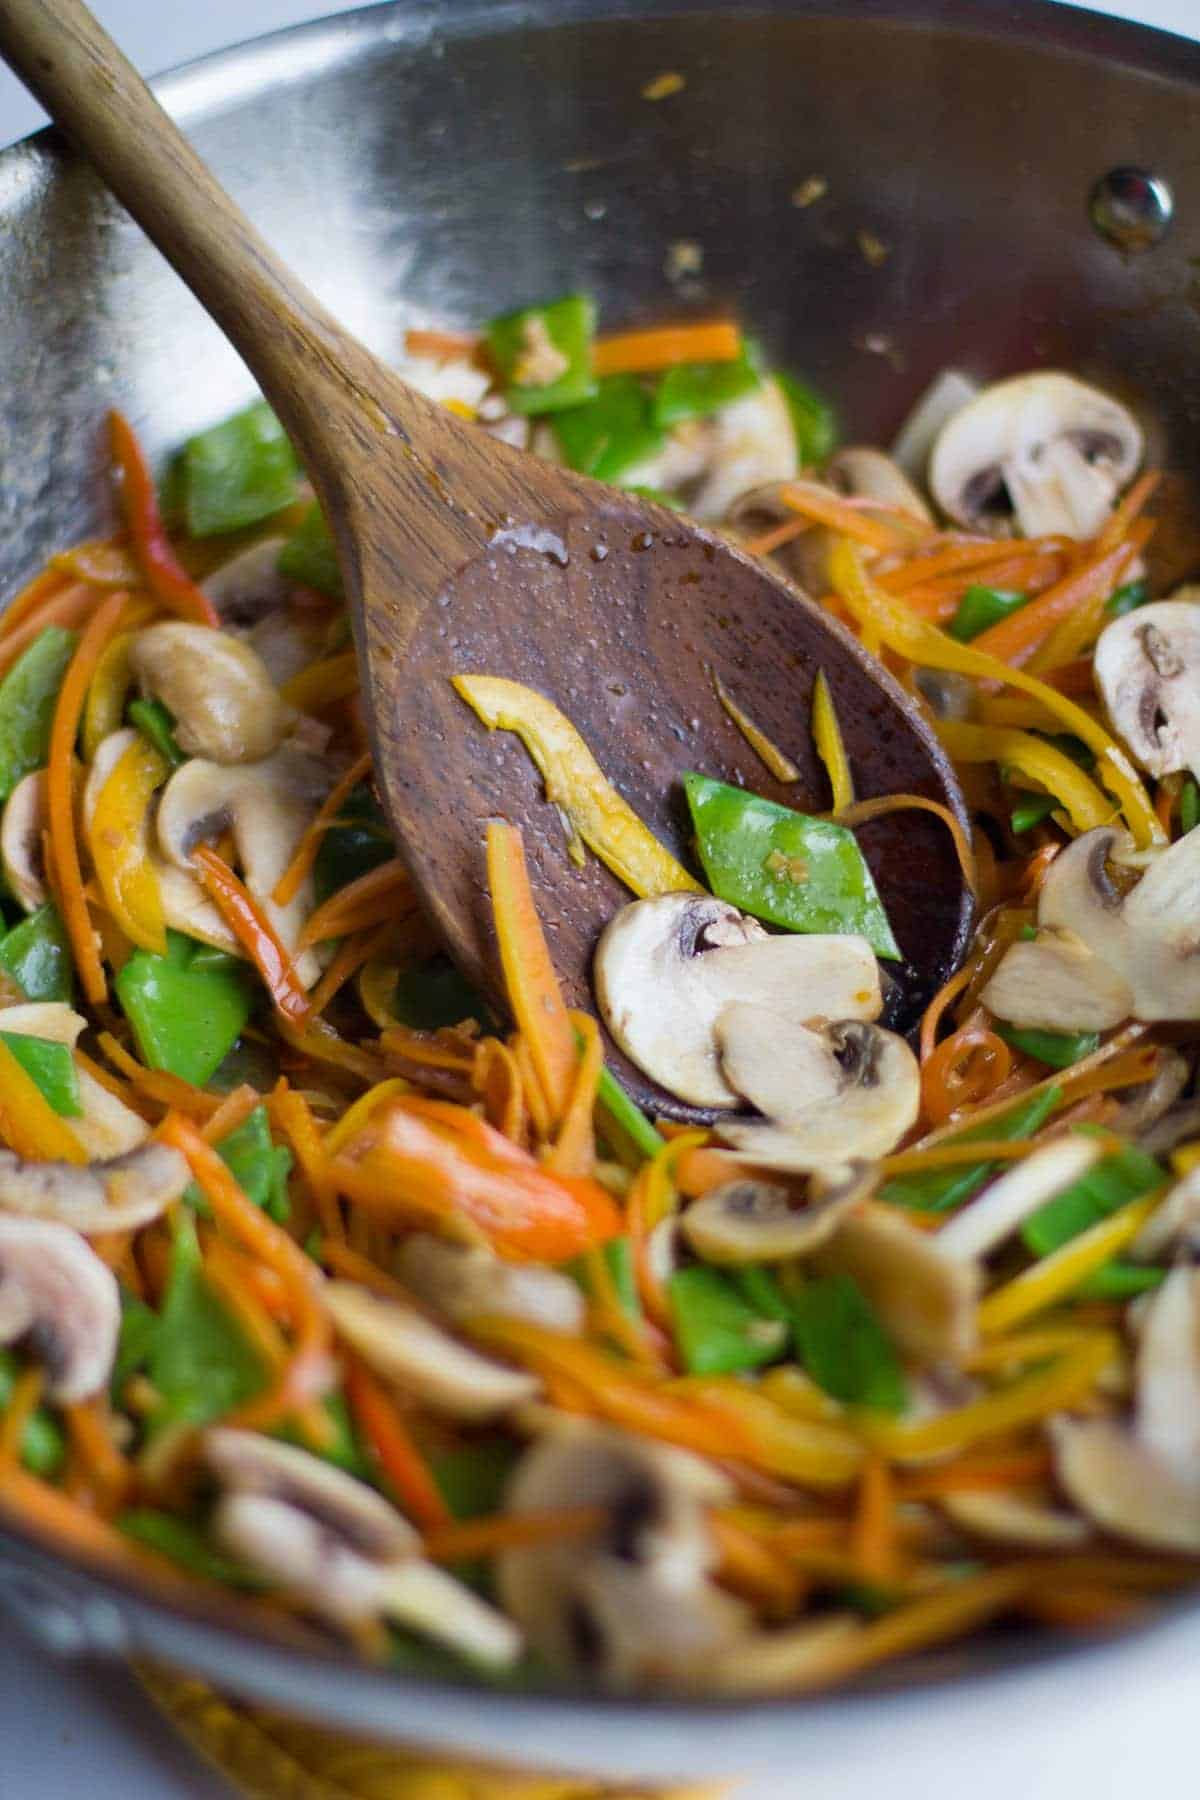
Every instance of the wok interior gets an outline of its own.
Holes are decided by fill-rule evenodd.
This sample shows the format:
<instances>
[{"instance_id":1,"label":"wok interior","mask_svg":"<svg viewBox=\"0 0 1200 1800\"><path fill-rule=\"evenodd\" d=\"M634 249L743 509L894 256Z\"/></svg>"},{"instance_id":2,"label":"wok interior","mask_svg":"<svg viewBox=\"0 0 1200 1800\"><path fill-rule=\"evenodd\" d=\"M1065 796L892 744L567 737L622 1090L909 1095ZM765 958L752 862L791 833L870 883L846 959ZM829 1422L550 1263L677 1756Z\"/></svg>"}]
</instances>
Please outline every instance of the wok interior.
<instances>
[{"instance_id":1,"label":"wok interior","mask_svg":"<svg viewBox=\"0 0 1200 1800\"><path fill-rule=\"evenodd\" d=\"M315 291L378 352L395 352L411 322L474 323L481 310L586 287L614 325L731 307L770 348L839 402L849 436L885 442L938 368L955 363L986 380L1017 368L1064 364L1133 399L1156 431L1151 460L1187 470L1200 450L1200 378L1193 350L1196 296L1186 228L1145 257L1125 259L1090 230L1085 200L1097 176L1132 158L1170 180L1182 222L1200 197L1194 82L1162 73L1150 36L1107 26L1095 31L1096 53L1064 55L1040 12L1041 48L990 28L990 9L964 7L957 23L770 12L622 20L595 0L552 27L535 4L490 19L482 3L447 7L434 31L402 4L301 31L175 77L161 90L221 179ZM49 552L98 528L111 516L98 447L105 408L119 398L153 454L228 412L251 383L218 332L89 174L48 137L0 157L0 335L7 348L0 434L0 582L7 593ZM659 102L641 90L668 70L684 75L684 89ZM1107 43L1144 49L1145 67L1120 66L1098 54ZM940 1666L995 1661L994 1644L940 1659ZM1064 42L1082 36L1078 20L1052 21Z\"/></svg>"}]
</instances>

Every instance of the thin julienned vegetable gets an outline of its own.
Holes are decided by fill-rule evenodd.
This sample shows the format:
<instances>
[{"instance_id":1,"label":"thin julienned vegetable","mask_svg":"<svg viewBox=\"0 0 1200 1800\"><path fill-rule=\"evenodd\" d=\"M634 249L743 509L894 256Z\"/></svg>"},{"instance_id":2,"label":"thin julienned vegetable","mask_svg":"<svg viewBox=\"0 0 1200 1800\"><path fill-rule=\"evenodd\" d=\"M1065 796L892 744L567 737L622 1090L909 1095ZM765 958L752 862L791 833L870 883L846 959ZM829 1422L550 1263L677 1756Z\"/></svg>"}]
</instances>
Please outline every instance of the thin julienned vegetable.
<instances>
[{"instance_id":1,"label":"thin julienned vegetable","mask_svg":"<svg viewBox=\"0 0 1200 1800\"><path fill-rule=\"evenodd\" d=\"M258 402L184 446L160 497L126 421L111 424L127 529L56 555L0 622L0 1507L71 1551L350 1627L354 1650L437 1672L475 1669L482 1644L506 1681L753 1694L823 1689L887 1659L970 1635L1001 1615L1109 1629L1194 1580L1200 1548L1189 1395L1200 1378L1196 1275L1200 991L1186 949L1200 934L1196 601L1154 589L1154 470L1139 473L1137 422L1109 413L1125 462L1097 461L1035 505L966 518L934 441L927 497L874 449L841 452L829 403L722 319L596 336L592 302L574 294L497 318L482 337L418 330L406 346L456 408L605 480L626 481L703 516L712 491L747 487L706 517L805 580L926 709L963 781L968 823L919 792L852 798L859 730L812 670L795 714L829 774L830 817L813 818L761 798L742 741L777 782L798 771L718 683L746 787L697 769L670 798L695 831L679 862L624 802L563 710L515 680L463 674L454 685L485 727L519 733L565 826L564 859L600 858L631 891L597 950L595 1007L625 1052L713 1099L698 1125L646 1116L607 1067L598 1019L562 988L517 829L480 820L505 1004L487 1005L448 960L423 918L375 792L333 539L271 414ZM236 530L239 619L285 703L271 810L233 830L222 805L247 768L215 766L212 808L180 837L172 808L199 768L180 717L134 685L139 633L171 616L224 628L194 569L227 597ZM932 809L953 836L980 926L908 1044L884 1024L895 941L854 832L879 815ZM339 1552L316 1572L278 1547L311 1543L314 1516ZM656 1531L643 1534L614 1495L653 1495ZM1040 431L1065 393L1042 371ZM667 1557L672 1633L659 1633ZM1061 508L1105 491L1084 519Z\"/></svg>"}]
</instances>

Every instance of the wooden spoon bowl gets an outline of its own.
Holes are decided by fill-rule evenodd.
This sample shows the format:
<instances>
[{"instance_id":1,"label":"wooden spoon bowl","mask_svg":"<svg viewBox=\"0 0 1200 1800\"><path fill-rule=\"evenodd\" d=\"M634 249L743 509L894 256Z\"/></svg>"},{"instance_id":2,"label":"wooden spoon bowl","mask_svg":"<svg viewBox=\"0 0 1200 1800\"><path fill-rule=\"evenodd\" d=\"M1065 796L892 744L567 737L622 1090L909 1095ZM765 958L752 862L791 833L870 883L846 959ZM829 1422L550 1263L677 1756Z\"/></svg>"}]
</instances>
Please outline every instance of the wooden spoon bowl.
<instances>
[{"instance_id":1,"label":"wooden spoon bowl","mask_svg":"<svg viewBox=\"0 0 1200 1800\"><path fill-rule=\"evenodd\" d=\"M861 798L905 790L939 800L965 818L951 768L913 703L848 634L767 568L677 515L514 451L419 396L337 325L258 237L79 0L0 0L0 50L89 159L236 345L298 448L337 538L354 623L384 804L422 900L455 959L496 1000L503 990L484 879L484 821L500 814L522 827L540 915L570 1004L591 1008L590 956L600 930L629 895L593 858L581 871L567 859L561 823L523 749L508 735L488 733L450 687L450 676L472 670L522 681L551 698L583 733L601 766L642 819L683 861L692 861L678 776L695 768L804 810L825 810L830 798L808 727L815 674L826 670ZM861 840L905 956L889 1017L907 1025L964 951L972 907L945 825L908 811L863 826ZM800 780L784 788L766 773L716 700L715 677L800 769ZM609 1046L618 1072L638 1099L682 1117L693 1114L625 1064Z\"/></svg>"}]
</instances>

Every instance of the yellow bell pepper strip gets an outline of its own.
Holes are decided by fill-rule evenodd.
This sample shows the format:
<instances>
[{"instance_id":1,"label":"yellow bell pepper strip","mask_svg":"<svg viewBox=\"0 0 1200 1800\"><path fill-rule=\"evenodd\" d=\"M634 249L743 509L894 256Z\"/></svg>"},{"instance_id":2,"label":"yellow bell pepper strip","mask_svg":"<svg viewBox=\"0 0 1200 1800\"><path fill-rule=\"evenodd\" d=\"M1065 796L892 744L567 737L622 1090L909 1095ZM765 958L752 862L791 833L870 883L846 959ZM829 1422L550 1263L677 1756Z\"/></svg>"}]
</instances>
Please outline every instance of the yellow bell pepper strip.
<instances>
[{"instance_id":1,"label":"yellow bell pepper strip","mask_svg":"<svg viewBox=\"0 0 1200 1800\"><path fill-rule=\"evenodd\" d=\"M1067 1295L1132 1240L1158 1206L1162 1195L1160 1190L1127 1204L1109 1217L1076 1236L989 1295L978 1307L979 1330L987 1337L1006 1330L1031 1314L1039 1312Z\"/></svg>"},{"instance_id":2,"label":"yellow bell pepper strip","mask_svg":"<svg viewBox=\"0 0 1200 1800\"><path fill-rule=\"evenodd\" d=\"M149 853L149 810L153 794L165 781L170 772L168 762L139 733L119 758L98 796L87 834L93 863L107 906L126 936L137 946L163 956L166 951L165 922L159 880Z\"/></svg>"},{"instance_id":3,"label":"yellow bell pepper strip","mask_svg":"<svg viewBox=\"0 0 1200 1800\"><path fill-rule=\"evenodd\" d=\"M1043 787L1067 815L1076 831L1082 833L1111 822L1115 807L1071 758L1045 739L1028 732L1007 728L981 726L958 721L942 720L937 723L938 734L953 762L999 763Z\"/></svg>"},{"instance_id":4,"label":"yellow bell pepper strip","mask_svg":"<svg viewBox=\"0 0 1200 1800\"><path fill-rule=\"evenodd\" d=\"M781 782L792 782L799 779L800 773L798 768L753 721L736 702L719 679L715 678L714 683L716 694L726 713L772 775Z\"/></svg>"},{"instance_id":5,"label":"yellow bell pepper strip","mask_svg":"<svg viewBox=\"0 0 1200 1800\"><path fill-rule=\"evenodd\" d=\"M514 681L497 677L468 675L451 677L454 688L489 729L513 730L521 739L542 776L548 801L561 809L587 845L639 897L703 889L650 832L606 778L580 734L560 710L543 695Z\"/></svg>"},{"instance_id":6,"label":"yellow bell pepper strip","mask_svg":"<svg viewBox=\"0 0 1200 1800\"><path fill-rule=\"evenodd\" d=\"M126 699L133 678L130 657L133 633L123 632L112 639L102 653L88 689L81 729L81 740L85 761L91 762L102 740L121 727Z\"/></svg>"},{"instance_id":7,"label":"yellow bell pepper strip","mask_svg":"<svg viewBox=\"0 0 1200 1800\"><path fill-rule=\"evenodd\" d=\"M312 664L285 682L280 690L281 696L287 703L306 713L318 712L356 693L359 686L357 652L351 649Z\"/></svg>"},{"instance_id":8,"label":"yellow bell pepper strip","mask_svg":"<svg viewBox=\"0 0 1200 1800\"><path fill-rule=\"evenodd\" d=\"M897 1421L877 1413L860 1413L855 1426L870 1445L895 1462L913 1463L957 1453L978 1441L1016 1431L1069 1406L1091 1390L1100 1372L1121 1355L1120 1341L1110 1332L1095 1332L1051 1362L1033 1369L1014 1381L964 1405L930 1418Z\"/></svg>"},{"instance_id":9,"label":"yellow bell pepper strip","mask_svg":"<svg viewBox=\"0 0 1200 1800\"><path fill-rule=\"evenodd\" d=\"M87 1153L69 1127L53 1108L5 1042L0 1038L0 1139L19 1156L29 1160L66 1162L81 1166L88 1161Z\"/></svg>"},{"instance_id":10,"label":"yellow bell pepper strip","mask_svg":"<svg viewBox=\"0 0 1200 1800\"><path fill-rule=\"evenodd\" d=\"M140 567L129 549L114 539L88 540L51 557L49 568L77 580L105 589L136 589L143 583Z\"/></svg>"},{"instance_id":11,"label":"yellow bell pepper strip","mask_svg":"<svg viewBox=\"0 0 1200 1800\"><path fill-rule=\"evenodd\" d=\"M838 815L854 803L855 795L851 771L830 689L824 670L818 670L812 696L811 727L814 741L829 778L832 794L832 811Z\"/></svg>"},{"instance_id":12,"label":"yellow bell pepper strip","mask_svg":"<svg viewBox=\"0 0 1200 1800\"><path fill-rule=\"evenodd\" d=\"M1139 848L1164 841L1164 834L1145 789L1125 753L1089 713L1044 682L969 645L960 644L934 626L910 612L903 602L886 593L869 575L854 544L840 538L831 553L830 572L834 590L862 627L874 630L889 649L915 663L965 674L980 679L1007 683L1038 700L1096 754L1099 776L1117 799Z\"/></svg>"}]
</instances>

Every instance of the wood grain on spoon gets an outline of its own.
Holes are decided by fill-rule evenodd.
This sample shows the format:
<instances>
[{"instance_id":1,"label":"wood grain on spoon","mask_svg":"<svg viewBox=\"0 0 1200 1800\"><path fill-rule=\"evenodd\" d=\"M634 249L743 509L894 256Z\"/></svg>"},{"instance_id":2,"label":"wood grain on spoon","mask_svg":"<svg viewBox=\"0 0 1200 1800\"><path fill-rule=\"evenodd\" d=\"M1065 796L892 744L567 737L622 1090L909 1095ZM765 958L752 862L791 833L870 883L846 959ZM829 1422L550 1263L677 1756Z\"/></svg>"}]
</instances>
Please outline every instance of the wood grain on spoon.
<instances>
[{"instance_id":1,"label":"wood grain on spoon","mask_svg":"<svg viewBox=\"0 0 1200 1800\"><path fill-rule=\"evenodd\" d=\"M512 450L417 394L340 327L278 260L197 157L136 74L79 0L0 0L0 49L217 321L242 356L296 445L336 534L361 657L383 800L419 892L453 956L494 998L503 992L484 881L484 823L499 814L521 825L540 911L570 1004L591 1008L590 959L599 930L629 895L594 858L581 871L567 859L562 826L523 750L506 734L489 734L451 689L449 676L467 670L511 677L546 693L577 725L609 778L662 841L693 866L679 776L693 767L802 809L824 810L830 793L808 731L813 681L825 669L861 797L907 790L963 808L952 773L935 740L903 692L848 634L761 565L672 513ZM948 832L933 819L910 811L868 824L859 834L908 963L900 971L902 1013L910 1014L952 969L968 933L971 909ZM716 678L800 769L797 782L782 786L761 767L718 702ZM682 1114L689 1110L669 1102L610 1048L611 1062L638 1098Z\"/></svg>"}]
</instances>

